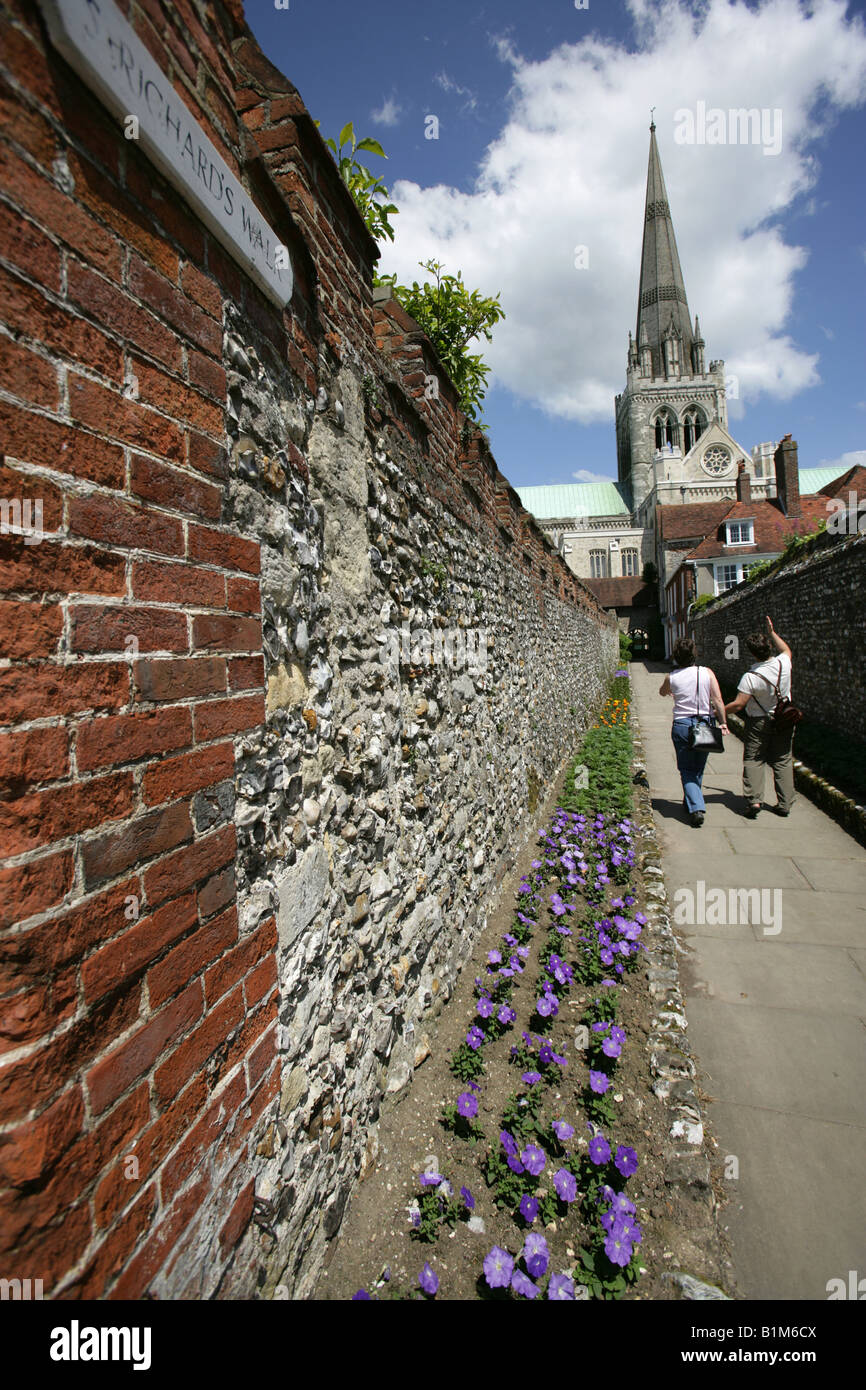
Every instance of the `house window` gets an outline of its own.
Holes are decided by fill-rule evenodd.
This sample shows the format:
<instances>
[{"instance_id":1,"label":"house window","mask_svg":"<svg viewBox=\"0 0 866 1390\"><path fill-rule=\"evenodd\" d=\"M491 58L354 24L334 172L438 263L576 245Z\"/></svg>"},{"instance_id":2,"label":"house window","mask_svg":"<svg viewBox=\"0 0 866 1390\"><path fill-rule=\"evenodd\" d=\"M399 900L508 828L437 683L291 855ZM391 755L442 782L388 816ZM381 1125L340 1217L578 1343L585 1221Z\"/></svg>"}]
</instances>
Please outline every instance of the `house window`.
<instances>
[{"instance_id":1,"label":"house window","mask_svg":"<svg viewBox=\"0 0 866 1390\"><path fill-rule=\"evenodd\" d=\"M602 578L607 577L607 555L605 551L601 550L592 550L589 557L592 578Z\"/></svg>"},{"instance_id":2,"label":"house window","mask_svg":"<svg viewBox=\"0 0 866 1390\"><path fill-rule=\"evenodd\" d=\"M754 544L753 521L727 522L727 544Z\"/></svg>"},{"instance_id":3,"label":"house window","mask_svg":"<svg viewBox=\"0 0 866 1390\"><path fill-rule=\"evenodd\" d=\"M716 567L716 593L722 593L734 587L740 582L739 577L739 566L735 564L720 565Z\"/></svg>"},{"instance_id":4,"label":"house window","mask_svg":"<svg viewBox=\"0 0 866 1390\"><path fill-rule=\"evenodd\" d=\"M636 576L638 573L638 551L635 549L624 549L622 552L622 574L625 576Z\"/></svg>"}]
</instances>

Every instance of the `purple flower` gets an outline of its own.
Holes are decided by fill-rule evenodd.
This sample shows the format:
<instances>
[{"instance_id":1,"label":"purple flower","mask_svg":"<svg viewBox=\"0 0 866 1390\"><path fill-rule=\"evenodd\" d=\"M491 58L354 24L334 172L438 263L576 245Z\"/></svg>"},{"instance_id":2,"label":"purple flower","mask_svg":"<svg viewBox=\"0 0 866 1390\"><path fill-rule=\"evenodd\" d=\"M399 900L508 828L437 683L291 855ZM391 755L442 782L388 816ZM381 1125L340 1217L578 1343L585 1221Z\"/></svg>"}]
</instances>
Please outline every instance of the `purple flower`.
<instances>
[{"instance_id":1,"label":"purple flower","mask_svg":"<svg viewBox=\"0 0 866 1390\"><path fill-rule=\"evenodd\" d=\"M626 1215L633 1215L636 1209L634 1203L622 1192L618 1192L612 1198L612 1206L615 1213Z\"/></svg>"},{"instance_id":2,"label":"purple flower","mask_svg":"<svg viewBox=\"0 0 866 1390\"><path fill-rule=\"evenodd\" d=\"M542 1044L539 1050L539 1060L542 1065L546 1065L553 1060L553 1051L549 1044Z\"/></svg>"},{"instance_id":3,"label":"purple flower","mask_svg":"<svg viewBox=\"0 0 866 1390\"><path fill-rule=\"evenodd\" d=\"M525 1171L524 1167L519 1158L515 1155L509 1155L507 1162L508 1167L516 1174L519 1175Z\"/></svg>"},{"instance_id":4,"label":"purple flower","mask_svg":"<svg viewBox=\"0 0 866 1390\"><path fill-rule=\"evenodd\" d=\"M612 1263L624 1267L628 1265L632 1254L632 1246L626 1235L615 1225L606 1238L604 1245L605 1253Z\"/></svg>"},{"instance_id":5,"label":"purple flower","mask_svg":"<svg viewBox=\"0 0 866 1390\"><path fill-rule=\"evenodd\" d=\"M533 1144L528 1144L520 1155L521 1160L528 1172L533 1176L539 1176L544 1169L546 1161L544 1154L538 1146Z\"/></svg>"},{"instance_id":6,"label":"purple flower","mask_svg":"<svg viewBox=\"0 0 866 1390\"><path fill-rule=\"evenodd\" d=\"M558 1005L555 997L549 994L543 994L537 1001L537 1012L543 1017L557 1016L558 1011Z\"/></svg>"},{"instance_id":7,"label":"purple flower","mask_svg":"<svg viewBox=\"0 0 866 1390\"><path fill-rule=\"evenodd\" d=\"M559 1120L552 1121L552 1127L556 1136L560 1141L564 1141L572 1137L574 1133L574 1128L566 1122Z\"/></svg>"},{"instance_id":8,"label":"purple flower","mask_svg":"<svg viewBox=\"0 0 866 1390\"><path fill-rule=\"evenodd\" d=\"M617 1148L615 1160L615 1165L623 1176L628 1177L636 1171L638 1166L638 1161L636 1152L633 1148L621 1144Z\"/></svg>"},{"instance_id":9,"label":"purple flower","mask_svg":"<svg viewBox=\"0 0 866 1390\"><path fill-rule=\"evenodd\" d=\"M594 1164L599 1165L605 1164L609 1161L611 1153L609 1144L603 1135L598 1135L590 1141L588 1148L590 1159Z\"/></svg>"},{"instance_id":10,"label":"purple flower","mask_svg":"<svg viewBox=\"0 0 866 1390\"><path fill-rule=\"evenodd\" d=\"M352 1297L351 1301L355 1301L364 1300L371 1301L371 1296L364 1288L360 1288Z\"/></svg>"},{"instance_id":11,"label":"purple flower","mask_svg":"<svg viewBox=\"0 0 866 1390\"><path fill-rule=\"evenodd\" d=\"M514 1262L513 1258L506 1250L494 1245L484 1259L483 1268L486 1282L490 1288L505 1288L509 1285L513 1270Z\"/></svg>"},{"instance_id":12,"label":"purple flower","mask_svg":"<svg viewBox=\"0 0 866 1390\"><path fill-rule=\"evenodd\" d=\"M465 1186L461 1186L460 1191L462 1198L463 1196L464 1206L469 1210L474 1210L475 1206L475 1200L470 1190Z\"/></svg>"},{"instance_id":13,"label":"purple flower","mask_svg":"<svg viewBox=\"0 0 866 1390\"><path fill-rule=\"evenodd\" d=\"M602 1051L607 1057L615 1058L619 1056L621 1052L621 1045L608 1036L602 1044Z\"/></svg>"},{"instance_id":14,"label":"purple flower","mask_svg":"<svg viewBox=\"0 0 866 1390\"><path fill-rule=\"evenodd\" d=\"M515 1268L512 1274L511 1283L511 1288L518 1294L526 1298L533 1299L538 1295L539 1290L536 1284L530 1280L520 1269Z\"/></svg>"},{"instance_id":15,"label":"purple flower","mask_svg":"<svg viewBox=\"0 0 866 1390\"><path fill-rule=\"evenodd\" d=\"M591 1070L589 1074L590 1086L593 1092L602 1095L606 1092L610 1085L610 1080L604 1072Z\"/></svg>"},{"instance_id":16,"label":"purple flower","mask_svg":"<svg viewBox=\"0 0 866 1390\"><path fill-rule=\"evenodd\" d=\"M521 1080L528 1085L535 1085L542 1079L540 1074L536 1071L529 1071L522 1074Z\"/></svg>"},{"instance_id":17,"label":"purple flower","mask_svg":"<svg viewBox=\"0 0 866 1390\"><path fill-rule=\"evenodd\" d=\"M565 1057L555 1053L552 1053L551 1060L564 1069L567 1067L567 1060Z\"/></svg>"},{"instance_id":18,"label":"purple flower","mask_svg":"<svg viewBox=\"0 0 866 1390\"><path fill-rule=\"evenodd\" d=\"M474 1095L467 1091L463 1093L458 1097L457 1106L458 1113L465 1118L473 1118L477 1115L478 1109L478 1102Z\"/></svg>"},{"instance_id":19,"label":"purple flower","mask_svg":"<svg viewBox=\"0 0 866 1390\"><path fill-rule=\"evenodd\" d=\"M554 1175L553 1184L559 1197L567 1203L573 1202L577 1195L577 1186L575 1177L569 1170L562 1168Z\"/></svg>"},{"instance_id":20,"label":"purple flower","mask_svg":"<svg viewBox=\"0 0 866 1390\"><path fill-rule=\"evenodd\" d=\"M478 1027L473 1025L468 1032L466 1038L467 1045L473 1050L477 1050L484 1040L484 1033Z\"/></svg>"},{"instance_id":21,"label":"purple flower","mask_svg":"<svg viewBox=\"0 0 866 1390\"><path fill-rule=\"evenodd\" d=\"M501 1144L506 1153L513 1156L517 1155L517 1147L516 1142L510 1132L503 1130L499 1135Z\"/></svg>"},{"instance_id":22,"label":"purple flower","mask_svg":"<svg viewBox=\"0 0 866 1390\"><path fill-rule=\"evenodd\" d=\"M540 1233L529 1233L526 1237L522 1253L529 1274L534 1278L539 1278L543 1276L547 1269L549 1261L549 1252L546 1240Z\"/></svg>"},{"instance_id":23,"label":"purple flower","mask_svg":"<svg viewBox=\"0 0 866 1390\"><path fill-rule=\"evenodd\" d=\"M492 965L497 965L501 964L502 958L501 953L497 950L491 950L488 954L487 958L489 963Z\"/></svg>"},{"instance_id":24,"label":"purple flower","mask_svg":"<svg viewBox=\"0 0 866 1390\"><path fill-rule=\"evenodd\" d=\"M519 1205L519 1210L525 1221L531 1224L537 1216L539 1205L538 1199L527 1194L524 1194Z\"/></svg>"},{"instance_id":25,"label":"purple flower","mask_svg":"<svg viewBox=\"0 0 866 1390\"><path fill-rule=\"evenodd\" d=\"M547 1294L548 1300L575 1300L575 1291L572 1279L567 1275L563 1274L559 1275L553 1274L550 1279Z\"/></svg>"},{"instance_id":26,"label":"purple flower","mask_svg":"<svg viewBox=\"0 0 866 1390\"><path fill-rule=\"evenodd\" d=\"M515 1010L506 1004L502 1004L497 1013L497 1018L500 1023L504 1025L508 1025L516 1019L516 1014Z\"/></svg>"},{"instance_id":27,"label":"purple flower","mask_svg":"<svg viewBox=\"0 0 866 1390\"><path fill-rule=\"evenodd\" d=\"M431 1267L428 1261L424 1266L418 1278L418 1282L423 1292L434 1297L439 1288L439 1278Z\"/></svg>"},{"instance_id":28,"label":"purple flower","mask_svg":"<svg viewBox=\"0 0 866 1390\"><path fill-rule=\"evenodd\" d=\"M445 1180L443 1175L436 1173L426 1173L420 1173L419 1180L420 1185L424 1187L433 1186L438 1186Z\"/></svg>"},{"instance_id":29,"label":"purple flower","mask_svg":"<svg viewBox=\"0 0 866 1390\"><path fill-rule=\"evenodd\" d=\"M494 1008L492 1000L488 996L484 996L478 1001L477 1008L477 1013L483 1018L488 1018L493 1014Z\"/></svg>"}]
</instances>

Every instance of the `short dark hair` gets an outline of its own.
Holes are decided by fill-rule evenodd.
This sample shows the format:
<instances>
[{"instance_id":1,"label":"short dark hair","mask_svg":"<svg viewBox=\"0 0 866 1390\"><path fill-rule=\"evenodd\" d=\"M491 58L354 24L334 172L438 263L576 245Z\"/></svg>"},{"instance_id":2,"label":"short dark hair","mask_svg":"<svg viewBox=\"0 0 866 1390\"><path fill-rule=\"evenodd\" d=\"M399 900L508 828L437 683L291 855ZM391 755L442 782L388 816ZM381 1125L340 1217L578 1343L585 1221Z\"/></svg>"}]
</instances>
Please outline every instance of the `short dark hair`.
<instances>
[{"instance_id":1,"label":"short dark hair","mask_svg":"<svg viewBox=\"0 0 866 1390\"><path fill-rule=\"evenodd\" d=\"M673 657L675 665L680 668L689 666L696 663L697 657L696 646L693 638L687 637L681 637L676 640L673 650Z\"/></svg>"},{"instance_id":2,"label":"short dark hair","mask_svg":"<svg viewBox=\"0 0 866 1390\"><path fill-rule=\"evenodd\" d=\"M751 653L760 661L765 661L771 656L773 645L768 634L764 631L757 630L747 635L746 644Z\"/></svg>"}]
</instances>

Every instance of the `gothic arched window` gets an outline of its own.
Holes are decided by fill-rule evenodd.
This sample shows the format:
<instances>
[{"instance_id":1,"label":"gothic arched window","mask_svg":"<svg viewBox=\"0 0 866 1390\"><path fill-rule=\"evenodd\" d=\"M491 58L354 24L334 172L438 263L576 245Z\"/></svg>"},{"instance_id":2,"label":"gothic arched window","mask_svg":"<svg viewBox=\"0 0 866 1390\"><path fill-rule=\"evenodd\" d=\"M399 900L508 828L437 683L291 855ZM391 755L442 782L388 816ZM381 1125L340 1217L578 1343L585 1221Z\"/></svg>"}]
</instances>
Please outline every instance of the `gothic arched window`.
<instances>
[{"instance_id":1,"label":"gothic arched window","mask_svg":"<svg viewBox=\"0 0 866 1390\"><path fill-rule=\"evenodd\" d=\"M705 420L700 410L696 407L689 407L684 414L683 425L685 452L689 452L699 439L705 428Z\"/></svg>"},{"instance_id":2,"label":"gothic arched window","mask_svg":"<svg viewBox=\"0 0 866 1390\"><path fill-rule=\"evenodd\" d=\"M679 426L675 415L670 410L661 410L655 421L655 441L657 449L662 449L667 445L677 446L679 442Z\"/></svg>"}]
</instances>

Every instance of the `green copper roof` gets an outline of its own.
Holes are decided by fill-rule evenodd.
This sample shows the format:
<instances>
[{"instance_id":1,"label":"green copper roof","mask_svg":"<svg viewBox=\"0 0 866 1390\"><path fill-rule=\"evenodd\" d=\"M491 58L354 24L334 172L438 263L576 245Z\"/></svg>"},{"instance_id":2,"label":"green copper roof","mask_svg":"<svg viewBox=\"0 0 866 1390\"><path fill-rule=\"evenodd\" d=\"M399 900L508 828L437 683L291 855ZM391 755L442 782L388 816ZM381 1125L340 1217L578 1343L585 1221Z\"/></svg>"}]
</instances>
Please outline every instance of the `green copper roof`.
<instances>
[{"instance_id":1,"label":"green copper roof","mask_svg":"<svg viewBox=\"0 0 866 1390\"><path fill-rule=\"evenodd\" d=\"M612 480L611 482L515 487L524 507L538 519L629 515L630 510L625 489L622 485Z\"/></svg>"},{"instance_id":2,"label":"green copper roof","mask_svg":"<svg viewBox=\"0 0 866 1390\"><path fill-rule=\"evenodd\" d=\"M800 468L798 472L799 493L804 496L816 493L822 488L848 471L851 465L847 467L828 467L804 469Z\"/></svg>"}]
</instances>

